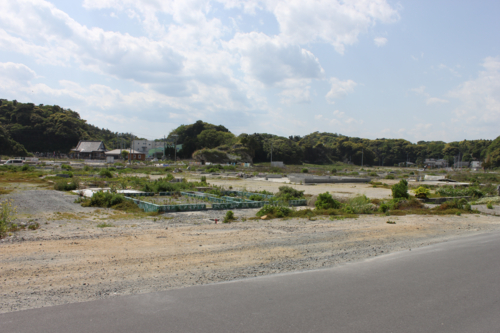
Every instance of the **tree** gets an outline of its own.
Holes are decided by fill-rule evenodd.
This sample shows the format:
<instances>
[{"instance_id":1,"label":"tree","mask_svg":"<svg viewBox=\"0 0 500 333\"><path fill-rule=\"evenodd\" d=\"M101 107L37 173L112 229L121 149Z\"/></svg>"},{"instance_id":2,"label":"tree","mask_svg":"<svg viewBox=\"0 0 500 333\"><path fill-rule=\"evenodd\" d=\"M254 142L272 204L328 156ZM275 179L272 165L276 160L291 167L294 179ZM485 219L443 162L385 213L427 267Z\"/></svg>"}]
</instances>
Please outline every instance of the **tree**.
<instances>
[{"instance_id":1,"label":"tree","mask_svg":"<svg viewBox=\"0 0 500 333\"><path fill-rule=\"evenodd\" d=\"M127 160L128 158L129 152L126 150L122 150L121 152L121 156L123 160Z\"/></svg>"}]
</instances>

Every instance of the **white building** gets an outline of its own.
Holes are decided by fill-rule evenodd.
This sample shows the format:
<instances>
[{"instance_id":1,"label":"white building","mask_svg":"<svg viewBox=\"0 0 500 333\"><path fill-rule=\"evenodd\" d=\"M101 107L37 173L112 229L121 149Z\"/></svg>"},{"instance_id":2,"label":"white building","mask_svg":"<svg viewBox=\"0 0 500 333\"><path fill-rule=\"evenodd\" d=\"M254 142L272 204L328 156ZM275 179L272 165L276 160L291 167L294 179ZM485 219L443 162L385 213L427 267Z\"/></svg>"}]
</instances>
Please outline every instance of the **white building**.
<instances>
[{"instance_id":1,"label":"white building","mask_svg":"<svg viewBox=\"0 0 500 333\"><path fill-rule=\"evenodd\" d=\"M149 150L151 149L160 148L167 147L168 147L168 143L163 141L143 140L133 140L132 145L132 149L136 150L136 151L148 154Z\"/></svg>"}]
</instances>

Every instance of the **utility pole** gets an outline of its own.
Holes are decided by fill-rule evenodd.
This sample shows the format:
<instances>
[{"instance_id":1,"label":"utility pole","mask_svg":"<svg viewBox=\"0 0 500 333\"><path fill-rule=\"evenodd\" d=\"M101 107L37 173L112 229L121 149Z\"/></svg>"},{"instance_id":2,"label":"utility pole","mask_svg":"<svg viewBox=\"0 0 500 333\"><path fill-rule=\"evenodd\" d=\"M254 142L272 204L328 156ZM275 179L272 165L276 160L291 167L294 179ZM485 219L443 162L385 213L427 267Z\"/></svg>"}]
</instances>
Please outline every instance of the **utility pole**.
<instances>
[{"instance_id":1,"label":"utility pole","mask_svg":"<svg viewBox=\"0 0 500 333\"><path fill-rule=\"evenodd\" d=\"M178 135L177 134L173 134L172 136L174 139L174 159L175 163L177 162L176 157L177 147L177 143Z\"/></svg>"},{"instance_id":2,"label":"utility pole","mask_svg":"<svg viewBox=\"0 0 500 333\"><path fill-rule=\"evenodd\" d=\"M273 141L271 141L271 166L272 164L272 160L273 146Z\"/></svg>"},{"instance_id":3,"label":"utility pole","mask_svg":"<svg viewBox=\"0 0 500 333\"><path fill-rule=\"evenodd\" d=\"M165 141L166 139L164 134L164 138L163 153L163 160L165 160Z\"/></svg>"},{"instance_id":4,"label":"utility pole","mask_svg":"<svg viewBox=\"0 0 500 333\"><path fill-rule=\"evenodd\" d=\"M361 165L363 169L364 155L364 147L362 150L362 164Z\"/></svg>"},{"instance_id":5,"label":"utility pole","mask_svg":"<svg viewBox=\"0 0 500 333\"><path fill-rule=\"evenodd\" d=\"M131 150L132 146L132 139L133 137L132 132L130 135L131 139L129 151L129 166L131 163L131 156L132 148Z\"/></svg>"}]
</instances>

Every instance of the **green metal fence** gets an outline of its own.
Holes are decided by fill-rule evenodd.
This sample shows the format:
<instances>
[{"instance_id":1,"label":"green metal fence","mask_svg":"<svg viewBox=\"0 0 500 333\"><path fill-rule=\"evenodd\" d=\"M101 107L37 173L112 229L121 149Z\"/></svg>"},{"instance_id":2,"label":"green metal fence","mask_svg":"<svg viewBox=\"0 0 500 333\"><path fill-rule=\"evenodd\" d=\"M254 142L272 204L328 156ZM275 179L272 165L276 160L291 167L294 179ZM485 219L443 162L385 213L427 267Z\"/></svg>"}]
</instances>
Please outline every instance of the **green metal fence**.
<instances>
[{"instance_id":1,"label":"green metal fence","mask_svg":"<svg viewBox=\"0 0 500 333\"><path fill-rule=\"evenodd\" d=\"M174 212L189 211L193 211L206 210L206 204L190 204L168 205L159 205L147 202L132 198L126 197L126 199L131 200L138 205L138 207L142 209L146 212Z\"/></svg>"}]
</instances>

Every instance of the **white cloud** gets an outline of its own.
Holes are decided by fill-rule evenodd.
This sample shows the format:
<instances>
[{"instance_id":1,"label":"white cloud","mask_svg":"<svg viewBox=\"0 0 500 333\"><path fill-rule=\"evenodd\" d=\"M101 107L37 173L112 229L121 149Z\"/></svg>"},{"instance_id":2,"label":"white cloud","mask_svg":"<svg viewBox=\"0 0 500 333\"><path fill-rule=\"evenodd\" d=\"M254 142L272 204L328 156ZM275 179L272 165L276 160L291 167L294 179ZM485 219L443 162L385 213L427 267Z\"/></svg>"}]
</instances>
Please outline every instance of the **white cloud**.
<instances>
[{"instance_id":1,"label":"white cloud","mask_svg":"<svg viewBox=\"0 0 500 333\"><path fill-rule=\"evenodd\" d=\"M449 103L449 101L447 100L434 97L431 97L427 99L426 102L427 105L434 104L440 104Z\"/></svg>"},{"instance_id":2,"label":"white cloud","mask_svg":"<svg viewBox=\"0 0 500 333\"><path fill-rule=\"evenodd\" d=\"M268 1L267 6L274 14L280 25L281 34L287 39L299 44L315 42L325 42L334 46L337 52L344 54L345 46L356 43L360 34L365 32L379 21L385 23L393 22L399 19L399 13L384 0L367 1L363 0L355 1L321 0L313 1L291 0L281 1Z\"/></svg>"},{"instance_id":3,"label":"white cloud","mask_svg":"<svg viewBox=\"0 0 500 333\"><path fill-rule=\"evenodd\" d=\"M477 78L463 83L448 94L451 97L457 99L461 102L460 106L454 110L457 120L468 121L467 131L475 131L479 134L483 135L488 132L491 138L498 136L498 125L500 122L500 57L487 57L482 64L484 70L479 72Z\"/></svg>"},{"instance_id":4,"label":"white cloud","mask_svg":"<svg viewBox=\"0 0 500 333\"><path fill-rule=\"evenodd\" d=\"M421 87L411 89L409 90L419 95L424 96L426 99L426 103L427 105L438 104L442 104L450 102L447 100L435 97L431 97L429 93L426 92L426 87L424 86L419 86Z\"/></svg>"},{"instance_id":5,"label":"white cloud","mask_svg":"<svg viewBox=\"0 0 500 333\"><path fill-rule=\"evenodd\" d=\"M13 82L24 83L28 82L36 77L36 73L31 69L25 65L18 63L7 62L5 63L0 63L0 80L8 80Z\"/></svg>"},{"instance_id":6,"label":"white cloud","mask_svg":"<svg viewBox=\"0 0 500 333\"><path fill-rule=\"evenodd\" d=\"M378 37L374 39L374 41L375 45L379 47L384 46L387 42L387 38L382 37Z\"/></svg>"},{"instance_id":7,"label":"white cloud","mask_svg":"<svg viewBox=\"0 0 500 333\"><path fill-rule=\"evenodd\" d=\"M251 32L253 33L237 33L233 39L228 43L228 48L237 52L240 54L241 67L244 73L267 86L272 86L287 79L317 79L322 77L324 72L318 60L311 52L296 45L286 43L276 37L272 38L262 33Z\"/></svg>"},{"instance_id":8,"label":"white cloud","mask_svg":"<svg viewBox=\"0 0 500 333\"><path fill-rule=\"evenodd\" d=\"M342 81L336 78L330 78L331 88L331 90L327 93L326 98L326 99L329 103L334 104L335 100L344 97L350 93L354 92L354 87L358 84L352 80L350 80Z\"/></svg>"}]
</instances>

